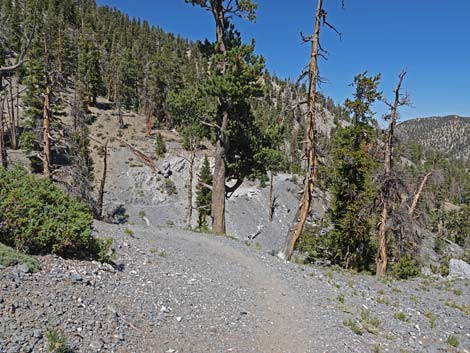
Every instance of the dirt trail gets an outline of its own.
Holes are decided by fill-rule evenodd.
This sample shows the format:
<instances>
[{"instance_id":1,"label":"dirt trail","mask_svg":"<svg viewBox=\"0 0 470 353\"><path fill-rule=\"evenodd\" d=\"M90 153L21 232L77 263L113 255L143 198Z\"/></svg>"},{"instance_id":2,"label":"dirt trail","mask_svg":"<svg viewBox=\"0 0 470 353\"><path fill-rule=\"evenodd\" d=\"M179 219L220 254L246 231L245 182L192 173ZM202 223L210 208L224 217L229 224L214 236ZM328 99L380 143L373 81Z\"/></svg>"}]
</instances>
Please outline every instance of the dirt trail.
<instances>
[{"instance_id":1,"label":"dirt trail","mask_svg":"<svg viewBox=\"0 0 470 353\"><path fill-rule=\"evenodd\" d=\"M140 240L151 246L155 243L168 249L171 257L172 251L178 249L178 258L184 257L191 260L192 267L186 271L188 276L193 273L204 273L208 271L212 280L219 281L221 285L216 287L217 293L212 292L215 301L222 299L221 310L228 309L226 313L220 311L220 315L229 315L234 306L239 312L242 317L246 317L245 321L246 327L241 330L225 331L218 337L218 341L213 351L221 353L223 344L227 351L244 352L248 349L253 352L292 353L301 353L309 351L308 335L304 332L309 326L305 321L304 313L308 311L297 298L300 294L292 291L274 271L266 263L248 255L239 249L228 245L216 238L211 238L193 233L177 232L154 238L155 233L150 228L137 233L143 236ZM211 322L213 313L209 310L207 317L201 316L197 318L201 322ZM242 297L238 296L231 300L235 292L243 293ZM200 289L210 295L210 290L206 287ZM206 261L210 261L208 270ZM206 298L210 304L212 298Z\"/></svg>"},{"instance_id":2,"label":"dirt trail","mask_svg":"<svg viewBox=\"0 0 470 353\"><path fill-rule=\"evenodd\" d=\"M258 352L281 352L285 353L308 352L308 345L304 331L308 326L305 322L304 313L308 311L302 306L300 301L295 299L301 294L293 292L265 263L259 262L234 248L208 238L196 237L193 235L184 237L184 239L198 245L202 245L205 250L203 256L217 257L231 266L234 272L239 272L239 276L233 276L243 281L236 284L248 288L256 294L252 306L245 310L252 315L261 319L266 324L252 333L254 340L254 349ZM217 271L217 267L212 270ZM222 272L222 276L227 275Z\"/></svg>"},{"instance_id":3,"label":"dirt trail","mask_svg":"<svg viewBox=\"0 0 470 353\"><path fill-rule=\"evenodd\" d=\"M43 271L35 274L25 273L18 268L0 269L0 352L47 352L46 329L59 328L64 334L72 352L159 353L339 353L396 352L468 352L470 330L467 310L470 294L468 281L448 281L425 279L406 281L378 280L374 277L284 263L264 251L225 237L195 233L176 228L162 228L152 225L147 227L130 224L119 226L96 222L98 236L113 238L117 253L116 268L95 262L65 259L54 256L39 257ZM454 349L446 342L451 335L458 339L459 347ZM401 312L404 320L396 317Z\"/></svg>"}]
</instances>

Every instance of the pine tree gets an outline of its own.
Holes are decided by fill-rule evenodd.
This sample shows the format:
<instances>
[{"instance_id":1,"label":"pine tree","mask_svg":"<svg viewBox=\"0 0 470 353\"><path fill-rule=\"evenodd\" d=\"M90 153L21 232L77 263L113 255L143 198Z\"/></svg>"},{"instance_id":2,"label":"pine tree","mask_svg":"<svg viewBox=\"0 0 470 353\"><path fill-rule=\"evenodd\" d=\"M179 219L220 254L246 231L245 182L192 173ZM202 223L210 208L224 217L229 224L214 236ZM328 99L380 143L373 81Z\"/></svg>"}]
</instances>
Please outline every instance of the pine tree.
<instances>
[{"instance_id":1,"label":"pine tree","mask_svg":"<svg viewBox=\"0 0 470 353\"><path fill-rule=\"evenodd\" d=\"M92 210L94 207L94 202L92 197L93 168L92 160L90 156L89 147L90 143L89 136L89 130L86 123L88 120L87 113L83 108L82 101L84 100L76 94L74 97L74 102L72 108L72 114L74 122L73 127L69 133L70 158L71 162L71 173L72 179L71 183L75 197L89 205Z\"/></svg>"},{"instance_id":2,"label":"pine tree","mask_svg":"<svg viewBox=\"0 0 470 353\"><path fill-rule=\"evenodd\" d=\"M390 103L386 102L390 109L390 113L385 119L390 121L385 142L384 167L382 186L380 192L380 198L382 205L382 209L379 223L377 231L377 240L378 246L376 274L380 276L384 276L387 268L388 257L387 250L387 224L391 211L393 214L394 201L400 199L400 195L399 186L401 182L394 174L393 166L394 162L394 130L398 120L398 108L403 105L409 104L409 99L407 95L403 95L400 91L403 80L407 72L403 70L399 77L399 82L397 87L394 91L394 102Z\"/></svg>"},{"instance_id":3,"label":"pine tree","mask_svg":"<svg viewBox=\"0 0 470 353\"><path fill-rule=\"evenodd\" d=\"M212 186L212 174L208 158L205 155L203 162L200 172L199 179L196 189L196 205L198 212L198 229L202 230L206 230L208 227L207 219L211 214L211 204L212 192L210 187Z\"/></svg>"},{"instance_id":4,"label":"pine tree","mask_svg":"<svg viewBox=\"0 0 470 353\"><path fill-rule=\"evenodd\" d=\"M375 101L381 98L381 94L377 92L380 76L369 77L365 73L355 76L353 86L355 87L354 100L347 100L345 105L353 115L353 125L339 128L333 136L330 167L328 171L329 179L328 185L331 196L331 206L328 213L333 229L326 235L325 240L329 259L334 263L346 268L353 268L359 270L369 270L375 258L375 248L372 236L375 224L373 203L377 191L373 181L376 163L370 152L375 144L373 125L374 121L371 106Z\"/></svg>"},{"instance_id":5,"label":"pine tree","mask_svg":"<svg viewBox=\"0 0 470 353\"><path fill-rule=\"evenodd\" d=\"M31 45L27 63L25 66L25 77L24 81L26 88L26 93L23 99L23 102L26 108L27 126L30 129L25 133L22 134L23 148L27 150L38 150L43 143L42 130L43 110L44 100L43 98L46 87L46 76L44 64L44 46L39 36L36 36ZM35 144L30 143L25 145L25 141L32 141L30 132L35 138Z\"/></svg>"},{"instance_id":6,"label":"pine tree","mask_svg":"<svg viewBox=\"0 0 470 353\"><path fill-rule=\"evenodd\" d=\"M190 87L169 95L168 100L168 109L177 128L184 140L183 145L187 152L184 158L189 165L189 169L187 185L187 223L188 227L192 227L193 195L193 186L194 164L196 158L196 154L201 144L203 137L208 135L207 131L208 129L202 122L206 116L210 114L210 108L199 87Z\"/></svg>"},{"instance_id":7,"label":"pine tree","mask_svg":"<svg viewBox=\"0 0 470 353\"><path fill-rule=\"evenodd\" d=\"M167 151L165 142L161 134L159 133L156 134L155 143L155 153L157 157L160 157L164 155Z\"/></svg>"},{"instance_id":8,"label":"pine tree","mask_svg":"<svg viewBox=\"0 0 470 353\"><path fill-rule=\"evenodd\" d=\"M60 3L56 3L52 0L48 2L35 2L41 6L37 9L41 14L38 19L26 17L25 23L34 22L36 31L29 48L29 60L25 66L25 76L26 94L23 101L26 107L26 115L28 119L28 129L22 135L23 148L29 150L38 150L42 144L41 160L43 165L42 170L44 176L51 177L53 163L52 158L52 136L54 114L59 102L57 91L59 86L56 57L58 48L55 39L57 32L57 7ZM37 163L35 155L32 159L33 164ZM29 8L34 16L36 12L33 8Z\"/></svg>"},{"instance_id":9,"label":"pine tree","mask_svg":"<svg viewBox=\"0 0 470 353\"><path fill-rule=\"evenodd\" d=\"M260 87L258 83L265 63L261 57L253 55L254 43L247 45L243 44L239 34L230 22L230 18L234 16L254 20L257 6L250 0L238 1L234 4L230 1L187 0L186 2L199 6L211 12L215 22L216 42L212 48L212 74L207 84L206 89L207 94L217 99L217 111L214 118L209 123L213 127L216 137L215 166L213 179L212 202L212 232L221 234L225 233L225 203L226 197L239 187L243 181L251 172L257 147L256 129L253 120L248 99L261 94ZM235 184L230 187L226 186L226 179L235 179Z\"/></svg>"},{"instance_id":10,"label":"pine tree","mask_svg":"<svg viewBox=\"0 0 470 353\"><path fill-rule=\"evenodd\" d=\"M81 35L79 43L78 68L78 77L81 87L84 102L89 105L96 105L96 100L98 95L101 91L102 83L100 68L99 51L95 44L93 32L89 25L86 25Z\"/></svg>"}]
</instances>

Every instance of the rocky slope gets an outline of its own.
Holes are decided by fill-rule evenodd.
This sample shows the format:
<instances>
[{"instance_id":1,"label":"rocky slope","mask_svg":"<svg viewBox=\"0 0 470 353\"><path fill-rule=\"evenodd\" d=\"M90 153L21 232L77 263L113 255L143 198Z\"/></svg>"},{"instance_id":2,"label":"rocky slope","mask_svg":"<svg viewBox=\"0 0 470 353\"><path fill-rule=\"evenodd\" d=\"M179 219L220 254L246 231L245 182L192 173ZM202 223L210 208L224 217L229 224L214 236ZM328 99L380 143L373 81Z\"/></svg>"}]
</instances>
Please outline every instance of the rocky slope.
<instances>
[{"instance_id":1,"label":"rocky slope","mask_svg":"<svg viewBox=\"0 0 470 353\"><path fill-rule=\"evenodd\" d=\"M406 143L417 143L428 149L432 149L454 157L458 159L462 159L470 161L470 117L462 117L453 115L453 116L423 118L408 120L403 122L397 126L397 135L398 139Z\"/></svg>"},{"instance_id":2,"label":"rocky slope","mask_svg":"<svg viewBox=\"0 0 470 353\"><path fill-rule=\"evenodd\" d=\"M469 281L418 279L410 281L380 281L373 277L285 263L263 251L232 239L183 231L173 228L138 226L119 226L97 223L97 234L114 238L117 254L115 266L83 261L67 260L52 256L40 257L42 271L35 274L26 273L22 267L0 269L0 352L46 352L48 329L58 329L64 333L71 352L241 352L274 353L341 352L468 352L470 348ZM447 341L459 345L453 348Z\"/></svg>"},{"instance_id":3,"label":"rocky slope","mask_svg":"<svg viewBox=\"0 0 470 353\"><path fill-rule=\"evenodd\" d=\"M113 213L117 213L114 222L125 221L131 224L151 226L167 226L186 227L187 187L189 176L189 165L185 159L187 152L183 149L180 136L173 131L159 130L166 143L167 153L157 158L155 154L154 136L145 139L145 117L127 111L124 117L126 129L118 129L118 122L111 109L106 109L107 102L100 97L99 104L102 109L90 108L96 119L91 126L93 138L91 151L94 162L95 182L100 183L102 171L102 157L99 152L101 144L109 139L108 156L108 172L105 199L105 208L111 221ZM281 247L297 208L301 179L288 174L279 174L274 177L275 210L272 223L268 218L269 196L269 186L261 187L259 182L245 181L242 185L227 201L226 210L227 233L241 240L250 242L266 251L276 250ZM194 169L193 194L195 199L197 179L205 154L212 163L212 147L206 142L206 147L197 153ZM156 171L150 168L130 150L129 144L153 159L156 167ZM324 212L324 202L317 198L314 205L314 215L319 218ZM23 163L20 154L12 154L11 158ZM196 225L198 210L194 210L192 226ZM331 130L331 126L321 124L325 134Z\"/></svg>"},{"instance_id":4,"label":"rocky slope","mask_svg":"<svg viewBox=\"0 0 470 353\"><path fill-rule=\"evenodd\" d=\"M96 235L114 238L117 256L114 266L85 261L67 260L52 256L39 257L43 271L32 275L23 267L0 269L0 352L47 352L47 331L54 329L64 332L71 352L194 352L293 352L468 352L470 346L469 321L470 283L464 280L424 279L402 282L380 281L373 277L285 263L268 254L280 247L296 210L300 180L285 174L276 175L274 186L276 205L273 222L268 221L268 188L246 181L227 202L227 230L230 237L218 237L185 231L186 184L188 177L188 169L178 134L162 130L169 152L155 161L158 171L171 170L171 174L158 173L147 167L131 150L125 142L154 157L154 139L143 139L144 117L127 112L125 118L127 128L119 131L111 110L95 109L97 118L92 127L96 181L100 181L101 165L98 141L109 141L109 169L105 200L107 212L117 220L127 221L121 225L96 223ZM314 206L314 218L321 217L324 204L318 199ZM208 145L197 157L196 166L198 171L204 154L211 155ZM452 347L446 340L455 336L458 348ZM23 155L11 154L13 160L22 161Z\"/></svg>"}]
</instances>

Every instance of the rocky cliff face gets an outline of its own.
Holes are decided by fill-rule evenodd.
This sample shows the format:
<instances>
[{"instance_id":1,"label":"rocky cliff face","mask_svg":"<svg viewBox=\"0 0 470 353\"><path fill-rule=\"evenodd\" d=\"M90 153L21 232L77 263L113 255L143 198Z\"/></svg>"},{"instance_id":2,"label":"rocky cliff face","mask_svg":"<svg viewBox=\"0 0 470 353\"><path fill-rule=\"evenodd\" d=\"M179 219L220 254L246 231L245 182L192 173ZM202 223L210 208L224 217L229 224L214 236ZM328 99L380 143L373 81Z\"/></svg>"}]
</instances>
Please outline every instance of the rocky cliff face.
<instances>
[{"instance_id":1,"label":"rocky cliff face","mask_svg":"<svg viewBox=\"0 0 470 353\"><path fill-rule=\"evenodd\" d=\"M171 175L166 177L139 163L128 149L121 147L115 147L112 152L111 169L105 200L108 214L117 213L115 220L124 219L130 224L154 226L167 226L186 227L187 191L187 184L189 172L189 165L183 158L171 153L157 161L158 170L162 170L164 165L170 165ZM266 251L278 250L282 245L297 209L301 180L289 174L280 174L275 176L273 185L274 209L273 220L269 221L269 186L260 187L259 182L245 181L239 189L227 200L226 207L227 234L249 243ZM314 213L318 219L324 212L324 207L320 199L313 205ZM203 159L203 154L199 154L196 160L194 173L198 175ZM195 209L193 217L193 227L197 221L197 213ZM195 197L197 179L193 184L193 197Z\"/></svg>"}]
</instances>

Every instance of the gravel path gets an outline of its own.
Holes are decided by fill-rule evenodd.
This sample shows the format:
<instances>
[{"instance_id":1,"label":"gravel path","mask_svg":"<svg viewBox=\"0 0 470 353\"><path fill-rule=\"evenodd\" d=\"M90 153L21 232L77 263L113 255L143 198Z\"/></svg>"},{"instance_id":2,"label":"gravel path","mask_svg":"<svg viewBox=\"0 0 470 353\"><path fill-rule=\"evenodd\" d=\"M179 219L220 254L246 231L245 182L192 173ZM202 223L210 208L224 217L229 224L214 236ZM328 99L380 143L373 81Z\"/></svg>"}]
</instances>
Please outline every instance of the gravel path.
<instances>
[{"instance_id":1,"label":"gravel path","mask_svg":"<svg viewBox=\"0 0 470 353\"><path fill-rule=\"evenodd\" d=\"M114 238L117 251L116 267L87 261L67 260L52 256L41 257L42 271L31 275L19 267L0 270L0 352L46 352L47 330L57 328L63 331L72 352L166 352L170 353L235 352L281 353L326 352L468 352L470 347L469 296L469 282L421 279L406 282L380 281L373 277L285 263L265 252L232 239L183 231L175 228L151 228L127 225L134 235L126 235L125 227L98 223L97 228L99 235ZM456 348L446 342L453 335L459 341Z\"/></svg>"}]
</instances>

